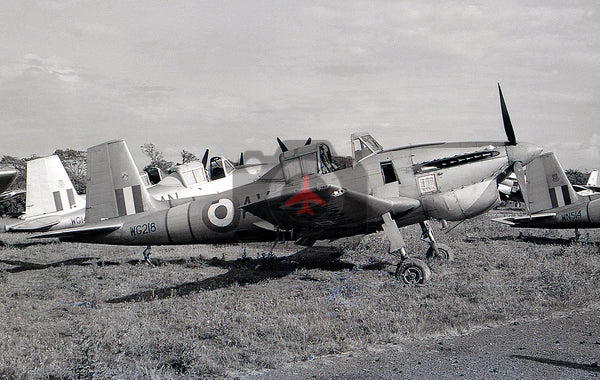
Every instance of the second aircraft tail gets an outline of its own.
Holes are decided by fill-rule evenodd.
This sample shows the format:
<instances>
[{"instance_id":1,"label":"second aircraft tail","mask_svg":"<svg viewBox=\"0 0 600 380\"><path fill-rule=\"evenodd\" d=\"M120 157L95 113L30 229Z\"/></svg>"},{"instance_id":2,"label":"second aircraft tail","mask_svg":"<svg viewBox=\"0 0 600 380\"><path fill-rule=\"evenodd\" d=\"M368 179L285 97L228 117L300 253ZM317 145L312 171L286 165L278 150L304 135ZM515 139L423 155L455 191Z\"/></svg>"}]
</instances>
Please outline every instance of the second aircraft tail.
<instances>
[{"instance_id":1,"label":"second aircraft tail","mask_svg":"<svg viewBox=\"0 0 600 380\"><path fill-rule=\"evenodd\" d=\"M543 154L526 166L526 176L527 190L529 201L529 206L532 213L568 205L578 201L578 197L567 177L564 171L553 152Z\"/></svg>"}]
</instances>

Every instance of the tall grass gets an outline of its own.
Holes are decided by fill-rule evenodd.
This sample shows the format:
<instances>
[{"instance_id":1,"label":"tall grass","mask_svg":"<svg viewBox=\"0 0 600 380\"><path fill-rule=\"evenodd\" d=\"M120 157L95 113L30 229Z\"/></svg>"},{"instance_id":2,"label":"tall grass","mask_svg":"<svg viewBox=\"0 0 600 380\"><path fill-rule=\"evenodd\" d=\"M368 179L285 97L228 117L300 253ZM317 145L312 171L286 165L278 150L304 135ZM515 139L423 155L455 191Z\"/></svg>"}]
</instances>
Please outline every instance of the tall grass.
<instances>
[{"instance_id":1,"label":"tall grass","mask_svg":"<svg viewBox=\"0 0 600 380\"><path fill-rule=\"evenodd\" d=\"M448 264L432 263L432 283L421 287L407 287L393 278L395 257L387 253L387 242L380 233L332 243L344 254L338 258L331 249L309 250L294 254L298 247L288 243L279 245L273 252L276 257L267 254L270 244L155 247L153 257L159 265L154 268L140 262L142 248L62 243L32 244L26 235L0 235L0 319L0 377L29 378L65 377L174 378L224 376L228 371L277 367L285 362L306 360L315 356L361 349L373 345L397 344L408 340L469 332L473 329L587 307L598 307L600 296L600 234L596 230L577 244L569 242L572 231L514 230L491 223L484 217L462 223L450 235L437 231L438 240L455 248L455 260ZM427 245L419 241L419 227L402 228L412 255L422 256Z\"/></svg>"}]
</instances>

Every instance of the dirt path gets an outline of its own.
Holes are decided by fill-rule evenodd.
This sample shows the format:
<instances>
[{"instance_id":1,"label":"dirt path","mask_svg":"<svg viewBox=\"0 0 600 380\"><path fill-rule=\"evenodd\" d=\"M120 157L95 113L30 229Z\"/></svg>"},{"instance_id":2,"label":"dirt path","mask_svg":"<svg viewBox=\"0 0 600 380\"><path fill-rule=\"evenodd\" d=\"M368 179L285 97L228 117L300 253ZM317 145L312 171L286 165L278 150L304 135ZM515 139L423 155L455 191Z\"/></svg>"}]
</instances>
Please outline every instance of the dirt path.
<instances>
[{"instance_id":1,"label":"dirt path","mask_svg":"<svg viewBox=\"0 0 600 380\"><path fill-rule=\"evenodd\" d=\"M362 352L322 357L304 362L290 364L280 369L236 376L242 379L388 379L407 378L468 379L477 378L520 379L524 378L565 379L600 379L600 308L595 309L532 321L512 323L508 325L481 330L465 336L448 337L411 342L405 345L366 350Z\"/></svg>"}]
</instances>

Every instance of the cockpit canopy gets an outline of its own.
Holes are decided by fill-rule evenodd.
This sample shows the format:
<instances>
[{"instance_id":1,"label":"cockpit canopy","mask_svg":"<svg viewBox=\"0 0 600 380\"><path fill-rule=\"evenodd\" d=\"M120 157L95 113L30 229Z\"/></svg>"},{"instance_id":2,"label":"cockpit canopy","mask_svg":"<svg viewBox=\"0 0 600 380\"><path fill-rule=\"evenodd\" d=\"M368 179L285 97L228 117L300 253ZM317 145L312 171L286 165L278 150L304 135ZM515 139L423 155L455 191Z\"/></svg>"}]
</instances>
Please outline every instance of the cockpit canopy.
<instances>
[{"instance_id":1,"label":"cockpit canopy","mask_svg":"<svg viewBox=\"0 0 600 380\"><path fill-rule=\"evenodd\" d=\"M203 165L200 161L194 161L184 164L178 165L171 169L179 178L182 184L186 187L190 187L198 183L203 183L208 181Z\"/></svg>"},{"instance_id":2,"label":"cockpit canopy","mask_svg":"<svg viewBox=\"0 0 600 380\"><path fill-rule=\"evenodd\" d=\"M206 169L201 161L194 161L184 164L179 164L169 169L169 175L160 181L160 185L190 187L229 176L229 174L235 170L234 166L230 161L223 157L219 156L215 156L210 159Z\"/></svg>"},{"instance_id":3,"label":"cockpit canopy","mask_svg":"<svg viewBox=\"0 0 600 380\"><path fill-rule=\"evenodd\" d=\"M306 175L325 174L338 170L340 167L334 163L331 151L328 145L324 143L318 143L304 146L282 153L279 157L284 176L288 182Z\"/></svg>"},{"instance_id":4,"label":"cockpit canopy","mask_svg":"<svg viewBox=\"0 0 600 380\"><path fill-rule=\"evenodd\" d=\"M365 158L377 153L383 150L382 146L368 133L364 132L354 133L351 136L351 143L354 161L359 162Z\"/></svg>"},{"instance_id":5,"label":"cockpit canopy","mask_svg":"<svg viewBox=\"0 0 600 380\"><path fill-rule=\"evenodd\" d=\"M210 181L226 177L235 170L234 165L228 160L219 156L217 156L210 159L209 167Z\"/></svg>"}]
</instances>

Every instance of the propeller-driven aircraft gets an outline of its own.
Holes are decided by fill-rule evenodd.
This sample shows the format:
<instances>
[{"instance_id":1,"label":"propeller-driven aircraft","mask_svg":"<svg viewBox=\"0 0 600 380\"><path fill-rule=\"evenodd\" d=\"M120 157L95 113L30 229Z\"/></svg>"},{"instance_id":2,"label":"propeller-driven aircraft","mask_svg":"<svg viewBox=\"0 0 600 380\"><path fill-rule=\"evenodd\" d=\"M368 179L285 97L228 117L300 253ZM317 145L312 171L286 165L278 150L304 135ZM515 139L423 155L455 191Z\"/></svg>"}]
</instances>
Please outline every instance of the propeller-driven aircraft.
<instances>
[{"instance_id":1,"label":"propeller-driven aircraft","mask_svg":"<svg viewBox=\"0 0 600 380\"><path fill-rule=\"evenodd\" d=\"M157 183L148 187L149 194L159 200L169 200L194 197L226 191L237 185L237 186L254 181L275 164L260 164L244 165L242 154L238 163L234 163L222 156L214 156L209 159L207 149L202 160L177 165L170 169L170 174L164 177Z\"/></svg>"},{"instance_id":2,"label":"propeller-driven aircraft","mask_svg":"<svg viewBox=\"0 0 600 380\"><path fill-rule=\"evenodd\" d=\"M526 169L527 182L525 187L528 201L528 208L531 214L524 216L496 218L494 221L514 227L567 229L592 228L600 227L600 193L592 193L588 195L577 193L571 184L553 152L549 152L542 155L530 163Z\"/></svg>"},{"instance_id":3,"label":"propeller-driven aircraft","mask_svg":"<svg viewBox=\"0 0 600 380\"><path fill-rule=\"evenodd\" d=\"M578 194L583 196L590 195L596 193L600 193L600 187L598 184L598 176L599 170L593 170L590 174L587 181L585 185L573 185L573 187Z\"/></svg>"},{"instance_id":4,"label":"propeller-driven aircraft","mask_svg":"<svg viewBox=\"0 0 600 380\"><path fill-rule=\"evenodd\" d=\"M0 172L0 201L5 201L10 199L20 194L24 193L24 191L20 190L6 191L14 182L18 174L18 171L13 169L2 169Z\"/></svg>"},{"instance_id":5,"label":"propeller-driven aircraft","mask_svg":"<svg viewBox=\"0 0 600 380\"><path fill-rule=\"evenodd\" d=\"M26 199L26 213L20 217L21 222L4 226L5 232L31 232L54 231L84 224L86 203L85 198L77 194L58 156L53 155L28 161L27 166ZM206 163L198 161L176 166L171 174L162 179L158 184L149 186L148 191L151 196L160 200L185 199L191 201L192 197L222 192L232 188L234 180L241 184L255 180L268 165L250 165L234 167L230 161L223 157L211 157L208 175L205 170ZM205 162L209 157L205 155Z\"/></svg>"},{"instance_id":6,"label":"propeller-driven aircraft","mask_svg":"<svg viewBox=\"0 0 600 380\"><path fill-rule=\"evenodd\" d=\"M78 195L58 156L54 155L27 161L26 196L26 213L19 218L24 220L12 225L5 225L5 232L26 232L56 230L83 224L85 213L85 199Z\"/></svg>"},{"instance_id":7,"label":"propeller-driven aircraft","mask_svg":"<svg viewBox=\"0 0 600 380\"><path fill-rule=\"evenodd\" d=\"M274 239L282 233L290 234L299 244L310 245L320 239L334 239L383 229L390 242L390 252L396 252L402 257L395 274L408 283L420 284L428 281L430 270L423 260L409 258L399 227L418 223L429 242L428 257L444 257L449 253L438 247L427 219L459 221L479 215L498 203L498 182L503 180L509 172L514 171L519 182L524 184L523 167L541 153L541 148L527 143L517 142L501 91L500 99L507 142L493 141L421 144L385 150L370 134L352 134L353 157L350 161L335 157L327 143L307 141L308 145L289 150L282 142L279 163L255 181L221 193L197 197L187 204L175 199L167 204L154 199L144 187L123 140L107 142L88 149L88 189L85 226L43 234L35 237L59 237L63 240L97 243L135 245L185 244Z\"/></svg>"}]
</instances>

